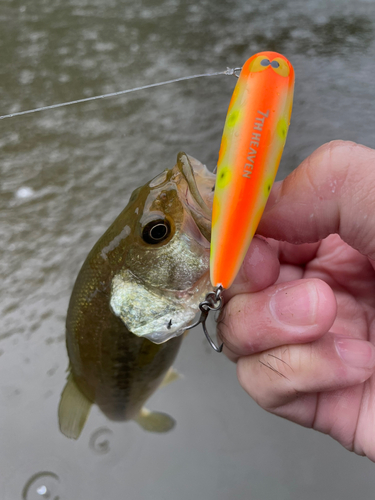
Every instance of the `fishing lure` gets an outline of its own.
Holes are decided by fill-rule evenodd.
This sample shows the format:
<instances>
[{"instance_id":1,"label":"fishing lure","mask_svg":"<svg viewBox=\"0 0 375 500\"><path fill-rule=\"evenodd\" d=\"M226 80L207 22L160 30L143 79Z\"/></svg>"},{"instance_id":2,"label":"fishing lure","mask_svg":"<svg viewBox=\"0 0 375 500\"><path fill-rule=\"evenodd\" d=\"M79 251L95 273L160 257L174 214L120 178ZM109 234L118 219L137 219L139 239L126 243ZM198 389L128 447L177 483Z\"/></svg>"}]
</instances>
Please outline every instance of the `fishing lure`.
<instances>
[{"instance_id":1,"label":"fishing lure","mask_svg":"<svg viewBox=\"0 0 375 500\"><path fill-rule=\"evenodd\" d=\"M275 52L266 51L255 54L245 63L240 74L230 102L222 138L217 168L217 174L213 204L210 264L211 283L216 287L228 288L234 280L252 240L264 210L281 158L288 130L292 108L294 85L294 70L289 61L282 55Z\"/></svg>"},{"instance_id":2,"label":"fishing lure","mask_svg":"<svg viewBox=\"0 0 375 500\"><path fill-rule=\"evenodd\" d=\"M214 350L220 353L224 345L216 346L207 331L206 320L210 311L218 311L222 306L222 292L232 284L243 261L264 210L281 158L288 130L292 108L294 85L294 69L288 60L282 55L275 52L265 51L256 54L249 58L243 66L230 102L223 133L217 167L217 173L213 203L210 257L210 278L215 290L209 293L199 305L201 312L200 318L191 328L201 323L207 339Z\"/></svg>"}]
</instances>

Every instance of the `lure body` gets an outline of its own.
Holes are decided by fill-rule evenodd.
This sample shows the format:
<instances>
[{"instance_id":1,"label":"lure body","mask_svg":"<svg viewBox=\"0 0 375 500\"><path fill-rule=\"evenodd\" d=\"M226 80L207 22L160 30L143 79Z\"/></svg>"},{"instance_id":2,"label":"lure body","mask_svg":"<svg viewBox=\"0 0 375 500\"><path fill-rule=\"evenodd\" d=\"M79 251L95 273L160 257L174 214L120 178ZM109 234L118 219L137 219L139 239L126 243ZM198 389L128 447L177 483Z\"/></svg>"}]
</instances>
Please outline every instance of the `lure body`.
<instances>
[{"instance_id":1,"label":"lure body","mask_svg":"<svg viewBox=\"0 0 375 500\"><path fill-rule=\"evenodd\" d=\"M294 69L283 55L269 51L256 54L246 61L240 74L230 102L224 129L219 155L213 207L210 265L211 283L215 286L229 287L235 278L256 230L265 207L283 151L291 116L294 86Z\"/></svg>"}]
</instances>

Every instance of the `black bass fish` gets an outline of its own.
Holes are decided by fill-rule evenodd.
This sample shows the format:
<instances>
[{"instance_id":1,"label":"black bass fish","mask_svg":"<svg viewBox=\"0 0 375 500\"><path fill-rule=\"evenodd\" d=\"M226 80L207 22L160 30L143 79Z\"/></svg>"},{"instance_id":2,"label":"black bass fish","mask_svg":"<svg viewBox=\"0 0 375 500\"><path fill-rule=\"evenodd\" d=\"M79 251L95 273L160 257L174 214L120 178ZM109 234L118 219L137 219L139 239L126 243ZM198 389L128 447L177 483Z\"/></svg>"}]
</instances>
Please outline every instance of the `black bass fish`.
<instances>
[{"instance_id":1,"label":"black bass fish","mask_svg":"<svg viewBox=\"0 0 375 500\"><path fill-rule=\"evenodd\" d=\"M150 182L134 191L127 206L91 250L79 273L72 292L66 322L66 341L70 363L68 380L62 394L58 412L60 429L67 437L78 439L86 421L91 406L94 402L108 418L114 420L136 420L146 431L165 432L174 427L174 420L166 414L153 412L144 408L144 403L159 386L175 378L172 365L180 346L185 327L191 323L197 312L199 303L212 288L209 276L209 248L213 189L215 178L201 163L183 153L179 153L176 165L160 174Z\"/></svg>"}]
</instances>

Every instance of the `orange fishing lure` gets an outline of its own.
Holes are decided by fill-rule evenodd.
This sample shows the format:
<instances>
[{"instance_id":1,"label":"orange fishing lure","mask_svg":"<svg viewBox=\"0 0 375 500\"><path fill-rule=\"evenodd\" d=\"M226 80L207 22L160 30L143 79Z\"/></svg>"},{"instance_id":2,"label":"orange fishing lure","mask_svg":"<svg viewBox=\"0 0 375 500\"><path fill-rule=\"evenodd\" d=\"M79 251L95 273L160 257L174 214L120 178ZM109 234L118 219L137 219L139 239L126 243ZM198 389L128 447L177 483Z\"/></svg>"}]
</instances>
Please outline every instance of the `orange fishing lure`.
<instances>
[{"instance_id":1,"label":"orange fishing lure","mask_svg":"<svg viewBox=\"0 0 375 500\"><path fill-rule=\"evenodd\" d=\"M210 265L211 281L213 285L228 288L232 283L239 269L256 230L265 207L283 151L291 116L294 86L294 69L288 60L282 55L275 52L266 51L256 54L246 61L242 69L230 102L224 129L219 155L213 205Z\"/></svg>"}]
</instances>

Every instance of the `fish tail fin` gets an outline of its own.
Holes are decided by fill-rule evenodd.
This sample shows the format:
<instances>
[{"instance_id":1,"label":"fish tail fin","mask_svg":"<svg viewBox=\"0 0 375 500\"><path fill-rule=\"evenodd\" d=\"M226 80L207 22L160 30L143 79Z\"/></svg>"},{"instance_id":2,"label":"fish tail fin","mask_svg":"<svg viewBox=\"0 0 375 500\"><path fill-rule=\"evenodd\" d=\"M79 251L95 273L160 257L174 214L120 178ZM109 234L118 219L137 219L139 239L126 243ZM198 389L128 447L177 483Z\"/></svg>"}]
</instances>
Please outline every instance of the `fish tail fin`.
<instances>
[{"instance_id":1,"label":"fish tail fin","mask_svg":"<svg viewBox=\"0 0 375 500\"><path fill-rule=\"evenodd\" d=\"M143 429L150 432L163 433L170 431L175 426L176 422L172 417L164 413L158 412L153 412L143 407L135 419L135 420Z\"/></svg>"},{"instance_id":2,"label":"fish tail fin","mask_svg":"<svg viewBox=\"0 0 375 500\"><path fill-rule=\"evenodd\" d=\"M71 373L69 373L66 384L61 395L58 411L58 415L60 431L67 437L73 439L78 439L87 419L92 403L83 394L79 389L76 384Z\"/></svg>"}]
</instances>

